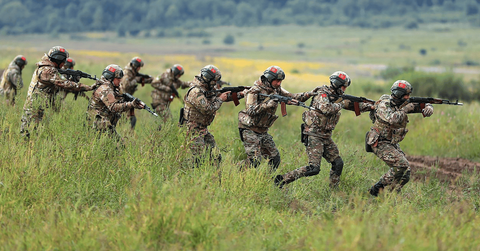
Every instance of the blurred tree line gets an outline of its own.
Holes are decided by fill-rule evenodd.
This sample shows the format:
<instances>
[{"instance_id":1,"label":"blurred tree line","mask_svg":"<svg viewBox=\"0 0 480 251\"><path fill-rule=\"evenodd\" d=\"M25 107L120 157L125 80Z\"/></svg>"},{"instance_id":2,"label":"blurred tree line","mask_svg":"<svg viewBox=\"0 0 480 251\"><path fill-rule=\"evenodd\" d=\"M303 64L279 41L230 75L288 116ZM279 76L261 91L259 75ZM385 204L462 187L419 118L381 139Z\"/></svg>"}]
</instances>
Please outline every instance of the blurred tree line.
<instances>
[{"instance_id":1,"label":"blurred tree line","mask_svg":"<svg viewBox=\"0 0 480 251\"><path fill-rule=\"evenodd\" d=\"M135 36L144 30L146 35L153 33L159 36L167 35L163 31L173 28L182 29L192 29L225 25L248 26L294 24L301 25L345 25L369 28L385 28L401 25L408 29L416 29L419 24L434 22L452 22L469 23L480 27L480 0L404 0L400 1L388 0L227 0L145 0L141 1L117 0L0 0L0 34L81 32L88 31L116 31L120 36L128 34Z\"/></svg>"}]
</instances>

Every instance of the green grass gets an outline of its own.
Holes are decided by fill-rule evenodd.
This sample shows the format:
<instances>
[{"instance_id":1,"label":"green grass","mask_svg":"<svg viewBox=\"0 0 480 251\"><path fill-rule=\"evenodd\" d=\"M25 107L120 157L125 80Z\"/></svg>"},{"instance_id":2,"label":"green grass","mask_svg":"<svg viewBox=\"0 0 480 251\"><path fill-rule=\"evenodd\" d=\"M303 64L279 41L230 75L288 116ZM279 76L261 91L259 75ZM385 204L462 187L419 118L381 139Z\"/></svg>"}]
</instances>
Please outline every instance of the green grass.
<instances>
[{"instance_id":1,"label":"green grass","mask_svg":"<svg viewBox=\"0 0 480 251\"><path fill-rule=\"evenodd\" d=\"M117 129L126 139L126 149L117 149L115 141L107 137L100 137L84 126L87 101L80 97L75 102L70 95L59 113L46 112L45 120L29 141L23 140L18 132L26 90L20 90L16 106L0 108L0 139L3 143L0 154L0 247L7 250L288 250L479 250L480 175L468 173L454 184L462 188L461 192L450 192L448 185L433 178L408 183L400 194L387 192L375 199L366 192L388 168L384 163L364 151L363 138L371 123L366 113L356 118L353 112L344 111L333 136L345 163L341 186L333 192L328 187L329 164L323 161L320 175L301 179L280 190L273 185L271 178L306 164L307 158L299 138L302 108L288 106L288 116L279 118L270 131L281 153L282 162L277 173L270 173L265 161L256 169L239 171L239 162L245 158L237 127L237 113L245 104L236 107L231 103L224 103L210 129L224 160L219 168L208 162L197 169L189 169L184 130L176 126L180 102L174 101L171 108L174 119L157 132L158 121L146 111L137 111L138 123L134 133L130 133L128 121L123 117ZM401 145L406 154L467 158L479 162L478 129L479 103L469 103L462 107L435 105L435 114L428 119L416 114L410 116L409 133ZM78 63L77 68L97 75L109 62L127 62L134 54L121 54L121 57L91 59L81 55L72 55ZM258 76L256 72L241 74L230 68L218 66L231 83L253 82ZM355 74L357 80L347 92L377 99L381 93L363 91L370 80ZM34 51L22 51L30 61L22 75L27 87L35 64L42 53ZM167 61L146 56L152 63L144 72L162 71ZM300 80L286 80L284 87L293 92L305 91ZM9 62L21 49L0 50L3 62ZM151 86L141 87L135 95L149 103ZM183 79L190 79L197 72L191 69ZM208 62L196 61L191 65L203 65ZM387 93L390 85L386 84L381 84Z\"/></svg>"}]
</instances>

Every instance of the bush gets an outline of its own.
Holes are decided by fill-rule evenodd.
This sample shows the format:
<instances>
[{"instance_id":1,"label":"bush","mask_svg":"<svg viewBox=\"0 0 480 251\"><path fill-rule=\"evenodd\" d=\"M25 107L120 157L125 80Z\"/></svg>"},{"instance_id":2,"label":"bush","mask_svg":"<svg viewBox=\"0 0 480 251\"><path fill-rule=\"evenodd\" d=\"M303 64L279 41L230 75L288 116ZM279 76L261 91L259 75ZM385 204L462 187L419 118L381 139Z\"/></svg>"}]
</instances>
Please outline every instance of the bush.
<instances>
[{"instance_id":1,"label":"bush","mask_svg":"<svg viewBox=\"0 0 480 251\"><path fill-rule=\"evenodd\" d=\"M235 39L234 36L233 36L229 34L224 38L223 42L228 45L231 45L235 43Z\"/></svg>"},{"instance_id":2,"label":"bush","mask_svg":"<svg viewBox=\"0 0 480 251\"><path fill-rule=\"evenodd\" d=\"M399 68L397 67L389 66L388 68L380 72L380 77L386 80L392 80L397 76L403 73L407 72L411 72L415 71L414 66L404 66Z\"/></svg>"}]
</instances>

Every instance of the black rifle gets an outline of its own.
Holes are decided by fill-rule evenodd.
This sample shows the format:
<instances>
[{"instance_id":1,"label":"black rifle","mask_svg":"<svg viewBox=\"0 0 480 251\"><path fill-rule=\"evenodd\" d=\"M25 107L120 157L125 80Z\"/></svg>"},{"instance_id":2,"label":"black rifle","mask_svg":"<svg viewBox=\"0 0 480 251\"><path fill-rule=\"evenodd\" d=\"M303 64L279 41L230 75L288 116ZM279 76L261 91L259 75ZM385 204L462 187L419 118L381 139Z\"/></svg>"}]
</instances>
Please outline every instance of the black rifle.
<instances>
[{"instance_id":1,"label":"black rifle","mask_svg":"<svg viewBox=\"0 0 480 251\"><path fill-rule=\"evenodd\" d=\"M145 84L144 82L146 78L151 78L151 76L146 74L143 74L138 72L137 71L136 76L140 76L141 78L141 83L143 87Z\"/></svg>"},{"instance_id":2,"label":"black rifle","mask_svg":"<svg viewBox=\"0 0 480 251\"><path fill-rule=\"evenodd\" d=\"M248 86L237 86L235 87L224 87L220 89L216 90L207 91L207 96L210 97L217 94L218 93L231 92L232 96L232 99L236 107L239 103L239 102L237 93L242 91L246 89L250 89L252 87Z\"/></svg>"},{"instance_id":3,"label":"black rifle","mask_svg":"<svg viewBox=\"0 0 480 251\"><path fill-rule=\"evenodd\" d=\"M267 97L273 100L281 103L281 108L282 116L287 116L286 105L289 101L293 100L293 98L283 96L276 94L272 94L270 95L259 93L260 97L261 96ZM312 110L316 110L312 107L308 106L303 102L297 101L299 103L295 104L295 105L303 107Z\"/></svg>"},{"instance_id":4,"label":"black rifle","mask_svg":"<svg viewBox=\"0 0 480 251\"><path fill-rule=\"evenodd\" d=\"M439 104L454 105L463 106L463 103L459 103L457 99L456 102L452 102L448 100L444 99L435 98L429 97L411 97L400 107L403 107L408 104L411 103L415 103L420 104L421 109L424 109L426 103L435 104Z\"/></svg>"},{"instance_id":5,"label":"black rifle","mask_svg":"<svg viewBox=\"0 0 480 251\"><path fill-rule=\"evenodd\" d=\"M139 99L134 97L130 94L128 93L124 93L123 96L126 102L127 100L127 102L134 101L136 99L144 104L144 109L151 113L153 115L158 117L158 114L157 114L149 107L143 102Z\"/></svg>"},{"instance_id":6,"label":"black rifle","mask_svg":"<svg viewBox=\"0 0 480 251\"><path fill-rule=\"evenodd\" d=\"M175 87L173 83L170 86L171 91L174 96L173 98L177 97L177 98L181 100L183 104L183 100Z\"/></svg>"},{"instance_id":7,"label":"black rifle","mask_svg":"<svg viewBox=\"0 0 480 251\"><path fill-rule=\"evenodd\" d=\"M98 81L99 79L96 78L96 75L92 77L90 74L83 72L79 70L65 69L58 69L58 72L63 75L65 75L68 80L73 81L77 83L79 82L81 78L86 78ZM77 100L77 98L80 92L71 92L74 93L74 100Z\"/></svg>"},{"instance_id":8,"label":"black rifle","mask_svg":"<svg viewBox=\"0 0 480 251\"><path fill-rule=\"evenodd\" d=\"M349 100L353 102L354 106L355 115L358 116L361 114L360 110L359 103L363 102L364 103L375 104L375 101L364 97L360 97L349 95L346 94L342 95L331 94L330 96L335 98L338 100L335 102L339 102L343 100Z\"/></svg>"}]
</instances>

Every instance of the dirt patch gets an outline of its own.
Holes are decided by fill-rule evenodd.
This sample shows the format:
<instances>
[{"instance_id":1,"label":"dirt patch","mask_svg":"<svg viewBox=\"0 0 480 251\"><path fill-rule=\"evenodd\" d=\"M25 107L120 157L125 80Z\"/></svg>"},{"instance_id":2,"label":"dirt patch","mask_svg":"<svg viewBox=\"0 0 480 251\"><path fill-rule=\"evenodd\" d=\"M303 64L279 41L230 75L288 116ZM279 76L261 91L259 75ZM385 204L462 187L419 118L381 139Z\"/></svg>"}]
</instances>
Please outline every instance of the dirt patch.
<instances>
[{"instance_id":1,"label":"dirt patch","mask_svg":"<svg viewBox=\"0 0 480 251\"><path fill-rule=\"evenodd\" d=\"M480 173L480 163L470 161L465 159L457 158L445 158L425 156L407 156L411 166L412 171L412 175L415 180L424 180L430 177L434 177L444 182L448 182L453 185L457 179L458 179L465 173L469 174L475 172ZM434 170L437 172L432 172Z\"/></svg>"}]
</instances>

